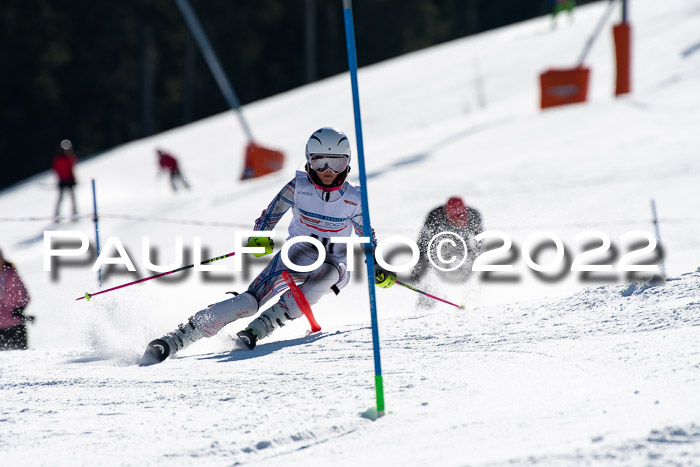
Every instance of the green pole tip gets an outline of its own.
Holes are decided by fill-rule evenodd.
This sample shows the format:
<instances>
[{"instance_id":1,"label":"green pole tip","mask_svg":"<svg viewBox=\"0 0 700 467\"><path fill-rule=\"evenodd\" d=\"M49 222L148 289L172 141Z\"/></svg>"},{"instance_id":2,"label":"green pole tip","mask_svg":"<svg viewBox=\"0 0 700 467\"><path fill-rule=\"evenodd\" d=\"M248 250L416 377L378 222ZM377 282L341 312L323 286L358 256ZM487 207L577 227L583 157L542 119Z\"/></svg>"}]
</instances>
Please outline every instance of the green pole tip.
<instances>
[{"instance_id":1,"label":"green pole tip","mask_svg":"<svg viewBox=\"0 0 700 467\"><path fill-rule=\"evenodd\" d=\"M85 294L85 298L88 302L91 298L91 294L88 292L86 292Z\"/></svg>"}]
</instances>

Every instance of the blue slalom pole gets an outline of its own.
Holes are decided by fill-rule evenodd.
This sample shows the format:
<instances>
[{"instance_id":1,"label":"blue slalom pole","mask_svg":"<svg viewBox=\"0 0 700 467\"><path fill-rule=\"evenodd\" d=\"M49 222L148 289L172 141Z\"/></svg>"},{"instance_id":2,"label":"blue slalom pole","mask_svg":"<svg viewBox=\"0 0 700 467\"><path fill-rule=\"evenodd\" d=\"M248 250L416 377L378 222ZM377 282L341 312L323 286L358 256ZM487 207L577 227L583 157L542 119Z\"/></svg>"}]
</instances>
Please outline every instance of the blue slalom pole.
<instances>
[{"instance_id":1,"label":"blue slalom pole","mask_svg":"<svg viewBox=\"0 0 700 467\"><path fill-rule=\"evenodd\" d=\"M100 254L100 247L99 232L97 208L96 193L96 186L95 181L96 180L92 179L93 206L93 221L95 225L96 251L97 258ZM98 270L98 286L102 288L101 270L101 266Z\"/></svg>"},{"instance_id":2,"label":"blue slalom pole","mask_svg":"<svg viewBox=\"0 0 700 467\"><path fill-rule=\"evenodd\" d=\"M657 243L657 247L663 252L660 234L659 225L655 201L654 199L651 199L651 203L652 219L655 232ZM662 278L666 280L666 270L664 262L664 256L662 253L661 258L660 267Z\"/></svg>"},{"instance_id":3,"label":"blue slalom pole","mask_svg":"<svg viewBox=\"0 0 700 467\"><path fill-rule=\"evenodd\" d=\"M344 17L347 51L352 90L358 156L361 197L363 212L363 235L371 237L372 233L370 219L363 142L357 73L357 63L355 45L354 29L351 0L343 0ZM367 270L374 355L376 396L377 404L377 417L384 416L384 400L383 383L381 367L380 349L374 279L375 275L374 259L371 244L364 244Z\"/></svg>"}]
</instances>

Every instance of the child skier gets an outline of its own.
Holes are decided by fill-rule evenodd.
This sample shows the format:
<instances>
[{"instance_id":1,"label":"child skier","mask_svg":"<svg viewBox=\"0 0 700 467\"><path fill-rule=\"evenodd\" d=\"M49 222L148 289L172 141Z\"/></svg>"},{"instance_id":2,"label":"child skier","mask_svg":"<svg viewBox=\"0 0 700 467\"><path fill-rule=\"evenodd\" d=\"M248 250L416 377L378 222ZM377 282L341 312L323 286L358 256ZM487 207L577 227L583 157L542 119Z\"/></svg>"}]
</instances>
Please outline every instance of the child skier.
<instances>
[{"instance_id":1,"label":"child skier","mask_svg":"<svg viewBox=\"0 0 700 467\"><path fill-rule=\"evenodd\" d=\"M70 195L72 203L72 216L73 220L77 219L77 208L74 188L76 184L76 180L73 169L77 161L77 157L74 152L72 144L70 140L64 139L60 143L52 163L52 168L58 178L58 185L59 195L55 210L55 221L57 224L60 220L60 210L65 190Z\"/></svg>"},{"instance_id":2,"label":"child skier","mask_svg":"<svg viewBox=\"0 0 700 467\"><path fill-rule=\"evenodd\" d=\"M288 270L309 303L313 305L330 292L337 294L349 282L350 276L347 270L346 244L329 242L332 237L350 237L353 229L358 236L363 236L360 189L346 181L350 168L350 146L347 136L341 131L334 128L324 127L313 133L307 142L305 171L297 171L296 176L288 182L256 221L254 231L272 230L286 212L291 208L294 215L289 227L289 237L310 236L320 241L326 248L326 261L312 272L297 272L288 268L282 261L281 253L277 253L266 267L253 281L245 292L232 298L215 304L198 312L174 331L149 343L140 365L158 363L203 337L211 337L229 323L241 318L254 315L263 305L286 288L282 273ZM252 350L258 341L268 336L285 322L301 317L303 312L288 289L274 305L236 334L243 345ZM294 265L305 266L313 264L318 257L318 249L309 243L301 242L292 245L287 255ZM390 287L397 280L394 274L377 267L376 282L380 287ZM265 254L271 253L274 246L270 237L252 237L247 245L265 247ZM372 233L371 245L377 245Z\"/></svg>"},{"instance_id":3,"label":"child skier","mask_svg":"<svg viewBox=\"0 0 700 467\"><path fill-rule=\"evenodd\" d=\"M173 191L177 192L178 188L175 182L179 181L187 190L191 187L181 172L178 161L175 157L161 149L156 149L156 154L158 158L158 166L159 164L158 174L160 174L167 171L170 175L170 180Z\"/></svg>"},{"instance_id":4,"label":"child skier","mask_svg":"<svg viewBox=\"0 0 700 467\"><path fill-rule=\"evenodd\" d=\"M569 20L571 22L573 22L573 13L576 6L576 0L554 0L554 4L551 19L552 20L551 27L554 28L556 27L556 18L558 14L565 11L568 12Z\"/></svg>"}]
</instances>

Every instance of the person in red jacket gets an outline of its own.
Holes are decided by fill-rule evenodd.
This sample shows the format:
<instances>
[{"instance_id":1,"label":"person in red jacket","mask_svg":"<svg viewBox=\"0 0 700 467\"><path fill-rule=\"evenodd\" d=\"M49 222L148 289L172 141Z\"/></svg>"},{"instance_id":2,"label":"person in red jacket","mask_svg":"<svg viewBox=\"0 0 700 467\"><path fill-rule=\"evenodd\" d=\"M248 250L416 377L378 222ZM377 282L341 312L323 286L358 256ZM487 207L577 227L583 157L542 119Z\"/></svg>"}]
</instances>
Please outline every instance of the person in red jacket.
<instances>
[{"instance_id":1,"label":"person in red jacket","mask_svg":"<svg viewBox=\"0 0 700 467\"><path fill-rule=\"evenodd\" d=\"M171 155L160 149L156 149L159 165L158 173L160 174L166 171L170 173L170 179L173 190L177 192L178 188L176 184L176 180L179 180L182 185L189 190L190 186L180 171L177 159Z\"/></svg>"},{"instance_id":2,"label":"person in red jacket","mask_svg":"<svg viewBox=\"0 0 700 467\"><path fill-rule=\"evenodd\" d=\"M31 299L13 264L5 260L0 249L0 350L11 350L24 349L28 348L26 322L32 322L35 318L28 316L24 316L23 311Z\"/></svg>"},{"instance_id":3,"label":"person in red jacket","mask_svg":"<svg viewBox=\"0 0 700 467\"><path fill-rule=\"evenodd\" d=\"M64 138L61 142L57 152L53 160L52 168L58 178L58 183L59 195L55 211L55 221L59 223L60 217L60 208L65 191L68 191L71 197L72 205L73 218L77 218L77 209L74 191L76 180L73 172L73 168L77 160L77 158L73 151L72 142Z\"/></svg>"}]
</instances>

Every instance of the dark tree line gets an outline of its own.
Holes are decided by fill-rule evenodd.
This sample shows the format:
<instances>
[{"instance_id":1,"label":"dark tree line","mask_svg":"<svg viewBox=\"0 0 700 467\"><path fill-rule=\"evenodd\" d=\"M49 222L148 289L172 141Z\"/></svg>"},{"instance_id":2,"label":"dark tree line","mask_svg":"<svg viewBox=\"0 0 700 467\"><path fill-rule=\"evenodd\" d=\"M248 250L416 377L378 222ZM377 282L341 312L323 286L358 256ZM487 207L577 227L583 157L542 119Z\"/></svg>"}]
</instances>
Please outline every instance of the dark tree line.
<instances>
[{"instance_id":1,"label":"dark tree line","mask_svg":"<svg viewBox=\"0 0 700 467\"><path fill-rule=\"evenodd\" d=\"M88 155L228 109L173 0L3 0L0 10L0 91L3 99L0 108L0 152L5 160L0 171L0 188L47 169L60 139L71 138L79 155ZM341 0L190 0L243 104L348 70ZM359 66L363 66L436 44L551 12L553 0L353 0Z\"/></svg>"}]
</instances>

